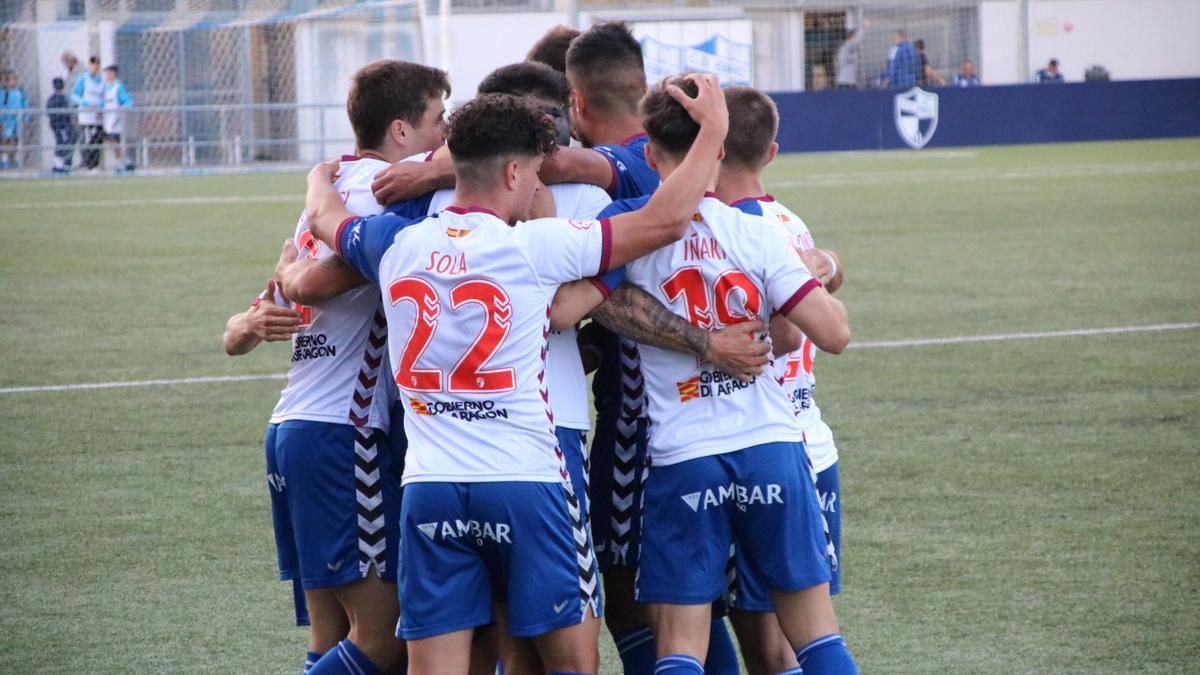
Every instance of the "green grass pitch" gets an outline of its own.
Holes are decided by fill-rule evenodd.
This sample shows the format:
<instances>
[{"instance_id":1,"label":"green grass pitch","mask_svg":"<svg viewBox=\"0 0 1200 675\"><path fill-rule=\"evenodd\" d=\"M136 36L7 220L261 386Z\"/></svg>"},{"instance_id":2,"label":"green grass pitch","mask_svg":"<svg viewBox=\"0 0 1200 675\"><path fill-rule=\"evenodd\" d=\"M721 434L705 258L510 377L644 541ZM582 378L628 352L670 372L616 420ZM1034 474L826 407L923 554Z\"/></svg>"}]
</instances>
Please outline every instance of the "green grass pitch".
<instances>
[{"instance_id":1,"label":"green grass pitch","mask_svg":"<svg viewBox=\"0 0 1200 675\"><path fill-rule=\"evenodd\" d=\"M844 594L836 600L844 632L865 673L1115 672L1196 673L1200 653L1200 330L854 350L818 360L818 400L838 439L844 495ZM54 392L0 393L0 672L300 672L306 635L290 624L290 588L277 581L260 442L280 382L255 381ZM848 272L843 298L858 342L1142 325L1200 321L1200 139L1144 142L780 157L769 171L769 189L808 221L820 245L839 251ZM0 182L0 388L165 378L280 373L287 367L287 348L275 344L234 360L219 349L223 323L261 288L303 202L301 174ZM619 673L619 663L606 642L602 672Z\"/></svg>"}]
</instances>

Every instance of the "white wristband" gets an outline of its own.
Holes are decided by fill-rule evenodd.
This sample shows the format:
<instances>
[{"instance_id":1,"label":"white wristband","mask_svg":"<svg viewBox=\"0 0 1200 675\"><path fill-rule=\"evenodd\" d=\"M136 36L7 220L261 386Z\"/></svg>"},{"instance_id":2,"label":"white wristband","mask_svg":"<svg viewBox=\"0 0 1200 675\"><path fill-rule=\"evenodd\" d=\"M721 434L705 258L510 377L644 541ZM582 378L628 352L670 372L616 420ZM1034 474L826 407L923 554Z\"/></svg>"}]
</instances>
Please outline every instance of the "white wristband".
<instances>
[{"instance_id":1,"label":"white wristband","mask_svg":"<svg viewBox=\"0 0 1200 675\"><path fill-rule=\"evenodd\" d=\"M830 277L830 281L836 277L838 270L837 262L833 255L832 255L827 252L822 251L822 254L826 257L830 264L831 268Z\"/></svg>"}]
</instances>

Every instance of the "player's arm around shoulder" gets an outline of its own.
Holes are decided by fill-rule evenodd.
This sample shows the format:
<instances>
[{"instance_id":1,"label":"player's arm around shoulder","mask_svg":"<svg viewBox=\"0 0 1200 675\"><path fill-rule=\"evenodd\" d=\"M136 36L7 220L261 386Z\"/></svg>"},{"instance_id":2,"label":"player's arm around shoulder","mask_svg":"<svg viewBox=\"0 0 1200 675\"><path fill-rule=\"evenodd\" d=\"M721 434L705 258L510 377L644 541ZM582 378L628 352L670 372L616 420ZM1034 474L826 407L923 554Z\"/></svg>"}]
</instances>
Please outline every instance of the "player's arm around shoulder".
<instances>
[{"instance_id":1,"label":"player's arm around shoulder","mask_svg":"<svg viewBox=\"0 0 1200 675\"><path fill-rule=\"evenodd\" d=\"M340 227L346 221L355 217L346 207L333 184L340 162L335 160L318 164L308 173L305 206L309 229L316 238L334 250L338 250L337 234Z\"/></svg>"},{"instance_id":2,"label":"player's arm around shoulder","mask_svg":"<svg viewBox=\"0 0 1200 675\"><path fill-rule=\"evenodd\" d=\"M561 147L551 156L546 158L541 167L539 174L545 184L568 183L578 183L592 185L608 191L615 181L615 171L609 160L600 152L590 148Z\"/></svg>"},{"instance_id":3,"label":"player's arm around shoulder","mask_svg":"<svg viewBox=\"0 0 1200 675\"><path fill-rule=\"evenodd\" d=\"M321 258L313 258L297 259L297 252L294 242L289 239L284 244L275 272L275 278L282 295L292 301L308 305L319 304L367 283L366 279L354 270L339 256L334 255Z\"/></svg>"},{"instance_id":4,"label":"player's arm around shoulder","mask_svg":"<svg viewBox=\"0 0 1200 675\"><path fill-rule=\"evenodd\" d=\"M707 188L720 156L728 126L728 112L723 93L714 75L689 75L698 85L698 94L694 99L674 85L668 85L667 92L681 104L700 126L700 131L684 159L655 192L645 207L635 212L611 218L612 236L612 265L617 266L681 239Z\"/></svg>"},{"instance_id":5,"label":"player's arm around shoulder","mask_svg":"<svg viewBox=\"0 0 1200 675\"><path fill-rule=\"evenodd\" d=\"M455 184L453 165L447 146L443 145L431 154L425 162L403 161L394 163L379 172L373 180L371 188L378 203L385 206L420 196L444 188L453 188Z\"/></svg>"}]
</instances>

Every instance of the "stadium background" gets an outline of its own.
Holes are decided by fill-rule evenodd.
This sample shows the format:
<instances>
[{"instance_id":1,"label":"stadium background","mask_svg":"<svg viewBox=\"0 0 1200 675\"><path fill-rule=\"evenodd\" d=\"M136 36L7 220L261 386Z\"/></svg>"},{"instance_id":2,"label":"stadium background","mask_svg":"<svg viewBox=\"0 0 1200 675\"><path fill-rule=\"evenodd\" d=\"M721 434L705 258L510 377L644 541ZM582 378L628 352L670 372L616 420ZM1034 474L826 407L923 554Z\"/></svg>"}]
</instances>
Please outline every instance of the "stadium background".
<instances>
[{"instance_id":1,"label":"stadium background","mask_svg":"<svg viewBox=\"0 0 1200 675\"><path fill-rule=\"evenodd\" d=\"M1124 85L1186 88L1200 73L1197 2L1100 0L935 2L663 3L637 13L631 3L453 2L442 25L437 4L234 0L55 0L0 3L0 62L17 70L36 107L65 46L117 62L138 105L159 107L130 113L137 145L150 144L135 176L0 181L0 349L7 355L0 369L0 672L296 672L305 634L288 624L290 591L276 579L261 453L263 427L286 363L287 348L272 344L234 361L220 352L220 326L262 285L302 203L302 163L345 150L349 131L340 115L348 73L371 58L395 56L449 64L458 101L490 67L519 58L543 29L565 20L620 17L661 24L638 34L675 48L703 43L719 32L732 44L751 37L751 81L778 92L821 89L820 52L839 41L838 21L870 19L863 83L880 67L894 26L929 41L932 61L951 76L961 58L972 58L993 95L1036 88L1017 85L1057 55L1070 82L1098 63L1126 82L1074 84L1054 95L1069 101ZM1200 658L1200 309L1200 140L937 148L942 127L923 150L786 155L768 171L768 189L806 218L822 245L840 252L852 276L840 295L851 311L856 348L819 366L821 401L843 451L846 592L836 600L844 630L865 672L1192 672ZM49 166L37 112L24 130L25 168L1 176L37 176ZM1198 125L1196 106L1159 99L1144 108L1142 120ZM1033 107L1005 112L1013 126L1039 115ZM602 672L615 672L616 657L606 641ZM1078 110L1046 132L1079 127ZM671 25L701 20L700 36Z\"/></svg>"}]
</instances>

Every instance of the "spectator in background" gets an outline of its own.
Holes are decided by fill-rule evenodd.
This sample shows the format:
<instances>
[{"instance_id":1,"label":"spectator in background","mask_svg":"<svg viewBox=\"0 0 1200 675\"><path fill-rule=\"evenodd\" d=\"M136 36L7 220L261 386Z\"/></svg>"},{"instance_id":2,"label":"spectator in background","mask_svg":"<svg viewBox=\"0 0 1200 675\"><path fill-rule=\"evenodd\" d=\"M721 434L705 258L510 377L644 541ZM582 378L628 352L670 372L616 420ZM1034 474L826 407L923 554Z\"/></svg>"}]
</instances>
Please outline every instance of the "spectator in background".
<instances>
[{"instance_id":1,"label":"spectator in background","mask_svg":"<svg viewBox=\"0 0 1200 675\"><path fill-rule=\"evenodd\" d=\"M953 85L957 87L968 87L980 85L980 82L974 71L973 61L969 60L964 60L961 66L960 71L954 78Z\"/></svg>"},{"instance_id":2,"label":"spectator in background","mask_svg":"<svg viewBox=\"0 0 1200 675\"><path fill-rule=\"evenodd\" d=\"M526 57L526 61L543 63L565 75L566 69L566 53L572 40L582 32L567 25L558 25L547 31L532 47Z\"/></svg>"},{"instance_id":3,"label":"spectator in background","mask_svg":"<svg viewBox=\"0 0 1200 675\"><path fill-rule=\"evenodd\" d=\"M23 112L29 105L24 91L19 87L17 74L12 69L5 69L3 73L3 91L0 97L0 145L0 170L15 167L18 163L17 150L22 126L27 120L28 114Z\"/></svg>"},{"instance_id":4,"label":"spectator in background","mask_svg":"<svg viewBox=\"0 0 1200 675\"><path fill-rule=\"evenodd\" d=\"M133 171L133 165L131 161L123 161L123 148L122 135L124 114L120 109L132 107L134 101L128 94L122 81L118 78L119 70L118 65L110 65L104 69L104 93L103 134L102 141L112 141L116 144L114 150L119 170Z\"/></svg>"},{"instance_id":5,"label":"spectator in background","mask_svg":"<svg viewBox=\"0 0 1200 675\"><path fill-rule=\"evenodd\" d=\"M55 151L53 173L58 174L69 174L73 158L75 139L75 128L73 116L70 112L49 112L48 117L50 127L55 139ZM57 77L52 80L53 92L48 98L44 106L49 110L62 109L70 109L70 103L64 92L65 86L63 78Z\"/></svg>"},{"instance_id":6,"label":"spectator in background","mask_svg":"<svg viewBox=\"0 0 1200 675\"><path fill-rule=\"evenodd\" d=\"M917 81L920 59L916 49L908 40L904 30L897 30L894 34L894 45L889 54L886 73L881 85L888 87L907 87L914 86Z\"/></svg>"},{"instance_id":7,"label":"spectator in background","mask_svg":"<svg viewBox=\"0 0 1200 675\"><path fill-rule=\"evenodd\" d=\"M836 54L836 75L835 84L838 89L858 89L859 63L862 35L869 26L869 22L864 20L861 26L850 31L846 39L839 47Z\"/></svg>"},{"instance_id":8,"label":"spectator in background","mask_svg":"<svg viewBox=\"0 0 1200 675\"><path fill-rule=\"evenodd\" d=\"M923 39L917 39L914 44L918 55L919 62L917 76L917 86L925 89L929 87L930 80L937 86L944 86L946 82L945 78L932 66L925 50L925 43Z\"/></svg>"},{"instance_id":9,"label":"spectator in background","mask_svg":"<svg viewBox=\"0 0 1200 675\"><path fill-rule=\"evenodd\" d=\"M64 71L63 78L65 85L65 91L72 91L77 80L84 70L77 56L73 51L68 50L63 52L60 58Z\"/></svg>"},{"instance_id":10,"label":"spectator in background","mask_svg":"<svg viewBox=\"0 0 1200 675\"><path fill-rule=\"evenodd\" d=\"M88 66L88 70L78 78L70 96L72 102L80 109L78 117L82 147L80 151L80 165L84 168L91 170L99 166L103 133L100 111L104 103L104 90L105 86L100 74L100 62L98 56L90 56Z\"/></svg>"},{"instance_id":11,"label":"spectator in background","mask_svg":"<svg viewBox=\"0 0 1200 675\"><path fill-rule=\"evenodd\" d=\"M1049 61L1047 68L1038 70L1036 74L1036 83L1060 83L1064 82L1063 76L1059 70L1059 64L1057 59L1053 58Z\"/></svg>"}]
</instances>

